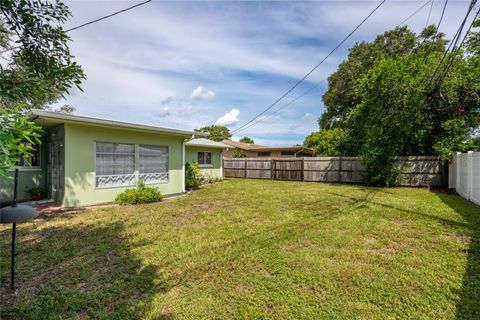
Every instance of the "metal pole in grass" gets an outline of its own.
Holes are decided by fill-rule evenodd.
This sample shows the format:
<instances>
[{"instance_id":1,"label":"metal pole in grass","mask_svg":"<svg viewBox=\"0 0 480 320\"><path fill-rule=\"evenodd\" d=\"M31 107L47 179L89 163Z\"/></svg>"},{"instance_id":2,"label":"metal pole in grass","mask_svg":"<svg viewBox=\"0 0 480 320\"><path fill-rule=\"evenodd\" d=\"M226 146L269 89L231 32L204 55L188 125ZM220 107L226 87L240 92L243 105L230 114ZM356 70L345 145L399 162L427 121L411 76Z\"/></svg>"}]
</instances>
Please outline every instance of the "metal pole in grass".
<instances>
[{"instance_id":1,"label":"metal pole in grass","mask_svg":"<svg viewBox=\"0 0 480 320\"><path fill-rule=\"evenodd\" d=\"M12 232L11 255L11 281L10 286L11 290L15 290L15 267L16 245L16 224L22 222L28 221L38 216L38 212L32 207L27 205L17 205L18 196L17 192L18 186L18 169L15 169L14 182L14 189L13 204L4 208L0 209L0 223L3 224L12 223Z\"/></svg>"}]
</instances>

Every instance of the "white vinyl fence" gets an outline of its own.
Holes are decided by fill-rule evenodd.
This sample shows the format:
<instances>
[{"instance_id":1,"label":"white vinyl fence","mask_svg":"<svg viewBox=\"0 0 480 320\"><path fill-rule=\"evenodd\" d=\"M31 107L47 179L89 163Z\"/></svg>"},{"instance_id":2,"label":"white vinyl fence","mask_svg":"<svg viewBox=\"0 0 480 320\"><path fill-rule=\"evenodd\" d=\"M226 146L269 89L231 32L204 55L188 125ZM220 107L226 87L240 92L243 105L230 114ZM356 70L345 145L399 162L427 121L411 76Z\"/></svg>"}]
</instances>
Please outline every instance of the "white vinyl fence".
<instances>
[{"instance_id":1,"label":"white vinyl fence","mask_svg":"<svg viewBox=\"0 0 480 320\"><path fill-rule=\"evenodd\" d=\"M466 153L458 153L453 156L453 160L449 168L449 188L455 189L457 193L466 199L471 201L480 206L480 152L474 152L470 151Z\"/></svg>"}]
</instances>

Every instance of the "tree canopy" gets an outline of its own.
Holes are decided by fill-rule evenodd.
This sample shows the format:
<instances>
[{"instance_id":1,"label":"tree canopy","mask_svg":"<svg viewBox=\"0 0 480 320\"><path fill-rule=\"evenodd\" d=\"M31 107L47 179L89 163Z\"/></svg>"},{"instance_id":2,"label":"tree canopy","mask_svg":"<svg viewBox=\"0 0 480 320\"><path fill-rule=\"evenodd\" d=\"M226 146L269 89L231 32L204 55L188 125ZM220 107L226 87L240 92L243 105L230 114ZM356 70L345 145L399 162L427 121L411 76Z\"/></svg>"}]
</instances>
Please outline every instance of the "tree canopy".
<instances>
[{"instance_id":1,"label":"tree canopy","mask_svg":"<svg viewBox=\"0 0 480 320\"><path fill-rule=\"evenodd\" d=\"M207 126L197 129L195 129L195 131L200 132L207 132L211 134L208 137L208 139L212 139L210 140L221 142L219 141L230 139L231 135L230 131L227 127L223 126L215 125L210 125L212 126Z\"/></svg>"},{"instance_id":2,"label":"tree canopy","mask_svg":"<svg viewBox=\"0 0 480 320\"><path fill-rule=\"evenodd\" d=\"M305 141L306 145L314 148L317 155L345 155L360 156L368 171L366 178L370 183L393 184L398 173L394 169L395 155L439 155L446 159L455 151L463 151L470 136L480 123L480 84L477 77L480 72L478 41L478 33L472 33L459 56L446 51L446 41L443 34L436 31L435 26L428 26L419 36L404 27L385 32L370 43L357 43L350 51L347 59L339 65L338 70L329 77L329 87L323 97L326 110L319 119L320 131L309 135ZM441 81L433 78L434 72L441 63L444 54L453 61L446 77L442 77Z\"/></svg>"},{"instance_id":3,"label":"tree canopy","mask_svg":"<svg viewBox=\"0 0 480 320\"><path fill-rule=\"evenodd\" d=\"M254 140L248 137L245 136L239 140L239 142L251 144L254 144Z\"/></svg>"},{"instance_id":4,"label":"tree canopy","mask_svg":"<svg viewBox=\"0 0 480 320\"><path fill-rule=\"evenodd\" d=\"M31 108L40 108L57 100L68 92L73 87L80 89L80 85L85 76L80 66L74 61L68 46L69 38L61 27L71 15L67 6L60 1L50 2L35 0L1 0L0 5L0 48L1 52L0 89L0 122L2 129L0 136L1 153L0 158L0 175L5 175L7 169L14 167L19 161L31 151L29 144L40 143L39 134L40 128L33 123L25 112Z\"/></svg>"}]
</instances>

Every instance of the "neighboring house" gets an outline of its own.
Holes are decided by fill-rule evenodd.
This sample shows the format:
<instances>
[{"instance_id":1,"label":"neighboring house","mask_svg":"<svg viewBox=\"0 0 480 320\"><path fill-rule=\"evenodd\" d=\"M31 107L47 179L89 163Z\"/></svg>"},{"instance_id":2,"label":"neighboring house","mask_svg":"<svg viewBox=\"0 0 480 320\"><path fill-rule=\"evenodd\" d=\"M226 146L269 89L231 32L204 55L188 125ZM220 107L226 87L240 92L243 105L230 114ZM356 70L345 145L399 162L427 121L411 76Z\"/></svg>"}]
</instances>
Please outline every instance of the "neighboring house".
<instances>
[{"instance_id":1,"label":"neighboring house","mask_svg":"<svg viewBox=\"0 0 480 320\"><path fill-rule=\"evenodd\" d=\"M301 146L283 147L270 147L253 144L244 143L230 140L223 140L222 143L230 146L230 148L224 152L224 157L232 157L233 150L236 148L240 149L243 153L245 157L309 157L313 156L313 149Z\"/></svg>"},{"instance_id":2,"label":"neighboring house","mask_svg":"<svg viewBox=\"0 0 480 320\"><path fill-rule=\"evenodd\" d=\"M162 194L166 195L184 192L184 165L186 161L196 161L203 162L203 170L213 177L221 177L221 151L225 147L215 144L210 145L207 139L198 139L203 143L186 146L187 142L196 137L206 137L208 133L180 130L79 116L38 110L33 110L34 121L43 128L42 144L30 159L26 159L31 165L22 162L19 174L19 200L28 200L27 190L32 187L39 186L45 189L49 198L66 207L70 207L112 202L119 193L129 187L133 187L142 178L147 185L158 187ZM0 178L0 202L12 201L13 196L13 179Z\"/></svg>"},{"instance_id":3,"label":"neighboring house","mask_svg":"<svg viewBox=\"0 0 480 320\"><path fill-rule=\"evenodd\" d=\"M222 155L223 150L229 148L229 146L218 142L203 138L191 139L186 144L186 161L191 163L194 162L198 163L203 176L206 178L223 178Z\"/></svg>"}]
</instances>

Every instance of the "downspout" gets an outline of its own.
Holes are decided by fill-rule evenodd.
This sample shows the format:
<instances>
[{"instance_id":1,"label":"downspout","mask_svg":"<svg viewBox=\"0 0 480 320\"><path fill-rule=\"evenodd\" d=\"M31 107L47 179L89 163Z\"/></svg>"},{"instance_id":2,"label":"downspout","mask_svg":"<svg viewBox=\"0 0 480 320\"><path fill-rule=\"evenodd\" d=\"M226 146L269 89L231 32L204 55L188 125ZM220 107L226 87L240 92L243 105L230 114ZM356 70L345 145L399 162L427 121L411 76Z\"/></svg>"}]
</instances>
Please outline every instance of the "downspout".
<instances>
[{"instance_id":1,"label":"downspout","mask_svg":"<svg viewBox=\"0 0 480 320\"><path fill-rule=\"evenodd\" d=\"M186 193L185 180L185 143L190 140L193 139L194 139L195 135L193 135L188 139L184 139L182 142L182 193Z\"/></svg>"}]
</instances>

